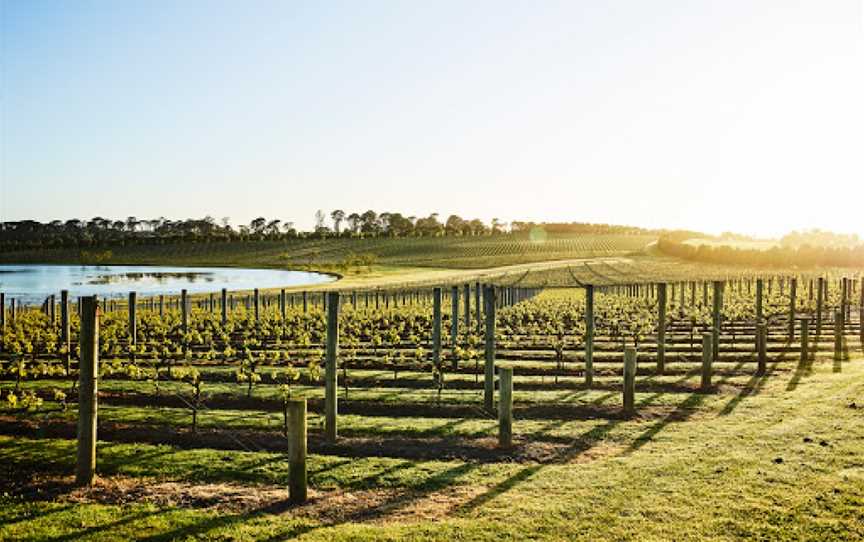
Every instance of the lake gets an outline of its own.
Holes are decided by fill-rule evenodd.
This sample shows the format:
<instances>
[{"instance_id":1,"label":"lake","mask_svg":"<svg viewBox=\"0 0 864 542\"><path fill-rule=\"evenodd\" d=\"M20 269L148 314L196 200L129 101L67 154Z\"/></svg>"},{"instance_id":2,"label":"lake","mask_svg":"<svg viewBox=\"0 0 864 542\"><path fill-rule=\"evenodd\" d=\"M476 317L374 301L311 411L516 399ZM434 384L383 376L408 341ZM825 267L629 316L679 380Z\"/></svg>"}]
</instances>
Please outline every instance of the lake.
<instances>
[{"instance_id":1,"label":"lake","mask_svg":"<svg viewBox=\"0 0 864 542\"><path fill-rule=\"evenodd\" d=\"M231 290L243 290L287 287L327 283L336 280L333 276L310 272L262 269L207 267L127 266L70 265L0 265L0 291L6 294L7 299L14 298L28 304L41 304L50 293L58 295L63 288L70 291L70 297L93 295L104 297L122 297L135 290L141 296L165 294L178 295L183 288L191 294L218 291L224 288Z\"/></svg>"}]
</instances>

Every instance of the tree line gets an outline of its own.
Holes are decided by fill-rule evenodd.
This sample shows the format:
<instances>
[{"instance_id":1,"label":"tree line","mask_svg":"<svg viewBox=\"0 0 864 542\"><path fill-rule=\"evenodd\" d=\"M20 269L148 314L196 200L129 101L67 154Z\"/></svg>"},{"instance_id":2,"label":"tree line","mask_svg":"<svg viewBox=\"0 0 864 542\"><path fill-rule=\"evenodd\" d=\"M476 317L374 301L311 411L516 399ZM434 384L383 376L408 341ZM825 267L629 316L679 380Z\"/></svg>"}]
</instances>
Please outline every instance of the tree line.
<instances>
[{"instance_id":1,"label":"tree line","mask_svg":"<svg viewBox=\"0 0 864 542\"><path fill-rule=\"evenodd\" d=\"M864 245L860 244L853 246L816 246L805 244L794 246L776 246L766 250L740 248L720 245L690 244L668 237L661 237L658 242L658 249L667 255L698 262L718 264L745 265L759 267L861 267L864 263Z\"/></svg>"},{"instance_id":2,"label":"tree line","mask_svg":"<svg viewBox=\"0 0 864 542\"><path fill-rule=\"evenodd\" d=\"M314 228L308 231L302 231L296 228L293 222L259 217L246 224L232 226L228 217L217 220L209 216L199 219L170 220L163 217L152 219L141 219L131 216L123 220L95 217L89 220L72 219L43 222L32 220L0 222L0 249L7 251L52 248L78 248L83 249L118 246L171 244L185 242L216 242L337 238L480 236L527 233L536 228L544 228L547 233L646 233L652 231L633 227L583 223L546 223L515 221L510 224L494 218L488 224L479 219L469 219L453 214L442 220L437 212L425 217L406 216L397 212L346 212L338 209L327 214L321 209L315 213Z\"/></svg>"}]
</instances>

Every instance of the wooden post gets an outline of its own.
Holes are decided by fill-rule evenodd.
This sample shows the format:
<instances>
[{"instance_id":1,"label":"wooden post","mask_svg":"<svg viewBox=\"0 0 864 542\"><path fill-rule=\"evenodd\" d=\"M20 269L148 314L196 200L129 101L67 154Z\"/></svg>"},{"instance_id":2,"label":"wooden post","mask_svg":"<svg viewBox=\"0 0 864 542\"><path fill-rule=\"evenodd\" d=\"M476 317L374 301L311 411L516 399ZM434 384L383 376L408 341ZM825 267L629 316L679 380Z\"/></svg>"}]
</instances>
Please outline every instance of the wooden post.
<instances>
[{"instance_id":1,"label":"wooden post","mask_svg":"<svg viewBox=\"0 0 864 542\"><path fill-rule=\"evenodd\" d=\"M848 282L845 277L840 279L840 313L842 316L843 328L846 329L846 302L848 298L849 289Z\"/></svg>"},{"instance_id":2,"label":"wooden post","mask_svg":"<svg viewBox=\"0 0 864 542\"><path fill-rule=\"evenodd\" d=\"M864 304L859 306L859 342L863 350L864 348Z\"/></svg>"},{"instance_id":3,"label":"wooden post","mask_svg":"<svg viewBox=\"0 0 864 542\"><path fill-rule=\"evenodd\" d=\"M223 326L227 323L227 316L228 308L227 299L228 301L227 294L227 289L222 287L221 292L221 322Z\"/></svg>"},{"instance_id":4,"label":"wooden post","mask_svg":"<svg viewBox=\"0 0 864 542\"><path fill-rule=\"evenodd\" d=\"M763 299L764 281L762 278L758 278L756 282L756 321L758 322L762 320L763 316Z\"/></svg>"},{"instance_id":5,"label":"wooden post","mask_svg":"<svg viewBox=\"0 0 864 542\"><path fill-rule=\"evenodd\" d=\"M723 302L722 296L723 292L723 281L714 281L713 300L713 335L712 339L713 355L714 360L718 359L719 355L719 347L721 324L721 313Z\"/></svg>"},{"instance_id":6,"label":"wooden post","mask_svg":"<svg viewBox=\"0 0 864 542\"><path fill-rule=\"evenodd\" d=\"M482 312L484 307L481 304L481 286L479 282L475 282L475 299L476 321L476 325L477 333L479 334L482 328L483 323Z\"/></svg>"},{"instance_id":7,"label":"wooden post","mask_svg":"<svg viewBox=\"0 0 864 542\"><path fill-rule=\"evenodd\" d=\"M794 339L795 333L796 306L797 298L797 278L793 277L790 281L789 327L788 334L790 340Z\"/></svg>"},{"instance_id":8,"label":"wooden post","mask_svg":"<svg viewBox=\"0 0 864 542\"><path fill-rule=\"evenodd\" d=\"M757 324L756 328L757 350L757 375L764 375L766 371L767 327L764 320L760 320Z\"/></svg>"},{"instance_id":9,"label":"wooden post","mask_svg":"<svg viewBox=\"0 0 864 542\"><path fill-rule=\"evenodd\" d=\"M707 391L711 388L713 355L712 334L710 333L702 333L702 355L701 378L701 384L700 389L703 391Z\"/></svg>"},{"instance_id":10,"label":"wooden post","mask_svg":"<svg viewBox=\"0 0 864 542\"><path fill-rule=\"evenodd\" d=\"M843 334L842 311L838 309L834 313L834 360L839 361L843 359Z\"/></svg>"},{"instance_id":11,"label":"wooden post","mask_svg":"<svg viewBox=\"0 0 864 542\"><path fill-rule=\"evenodd\" d=\"M283 288L280 292L279 302L280 308L281 318L283 323L287 316L287 297L286 293ZM352 310L356 308L356 302L352 304ZM353 296L356 298L356 291Z\"/></svg>"},{"instance_id":12,"label":"wooden post","mask_svg":"<svg viewBox=\"0 0 864 542\"><path fill-rule=\"evenodd\" d=\"M452 286L451 293L451 324L450 345L454 368L457 364L456 349L458 345L459 310L459 290L458 286Z\"/></svg>"},{"instance_id":13,"label":"wooden post","mask_svg":"<svg viewBox=\"0 0 864 542\"><path fill-rule=\"evenodd\" d=\"M494 286L484 286L484 300L486 321L485 324L485 353L484 406L488 412L492 412L494 405L494 371L495 349L495 291Z\"/></svg>"},{"instance_id":14,"label":"wooden post","mask_svg":"<svg viewBox=\"0 0 864 542\"><path fill-rule=\"evenodd\" d=\"M5 293L0 292L0 352L4 351L3 350L3 335L5 331L6 326L6 322Z\"/></svg>"},{"instance_id":15,"label":"wooden post","mask_svg":"<svg viewBox=\"0 0 864 542\"><path fill-rule=\"evenodd\" d=\"M595 332L594 307L594 285L585 285L586 301L585 321L586 325L585 338L585 384L590 388L593 384L593 376L594 372L593 365L594 336Z\"/></svg>"},{"instance_id":16,"label":"wooden post","mask_svg":"<svg viewBox=\"0 0 864 542\"><path fill-rule=\"evenodd\" d=\"M800 319L801 331L800 357L800 361L804 362L811 358L808 350L809 346L809 317L803 317Z\"/></svg>"},{"instance_id":17,"label":"wooden post","mask_svg":"<svg viewBox=\"0 0 864 542\"><path fill-rule=\"evenodd\" d=\"M635 414L635 381L637 362L636 349L633 347L626 347L624 353L624 360L623 377L624 381L623 400L624 407L623 408L625 414L630 415Z\"/></svg>"},{"instance_id":18,"label":"wooden post","mask_svg":"<svg viewBox=\"0 0 864 542\"><path fill-rule=\"evenodd\" d=\"M288 399L287 406L288 444L289 476L289 501L295 504L304 503L307 499L307 466L306 462L307 450L307 404L306 399Z\"/></svg>"},{"instance_id":19,"label":"wooden post","mask_svg":"<svg viewBox=\"0 0 864 542\"><path fill-rule=\"evenodd\" d=\"M188 331L188 314L189 310L188 303L187 290L182 288L181 293L181 326L183 337L183 344L185 349L186 343L186 335Z\"/></svg>"},{"instance_id":20,"label":"wooden post","mask_svg":"<svg viewBox=\"0 0 864 542\"><path fill-rule=\"evenodd\" d=\"M816 335L818 338L821 334L822 326L822 316L824 308L823 306L824 302L824 277L818 277L817 284L817 298L816 321Z\"/></svg>"},{"instance_id":21,"label":"wooden post","mask_svg":"<svg viewBox=\"0 0 864 542\"><path fill-rule=\"evenodd\" d=\"M513 367L499 367L499 400L498 407L499 429L499 447L508 448L512 446L512 419L513 397Z\"/></svg>"},{"instance_id":22,"label":"wooden post","mask_svg":"<svg viewBox=\"0 0 864 542\"><path fill-rule=\"evenodd\" d=\"M82 313L80 327L80 332L79 395L78 411L76 485L91 486L95 477L97 432L97 410L99 343L99 310L96 296L82 297Z\"/></svg>"},{"instance_id":23,"label":"wooden post","mask_svg":"<svg viewBox=\"0 0 864 542\"><path fill-rule=\"evenodd\" d=\"M657 374L662 375L665 371L666 314L667 298L667 283L658 283L657 288L658 318L657 341Z\"/></svg>"},{"instance_id":24,"label":"wooden post","mask_svg":"<svg viewBox=\"0 0 864 542\"><path fill-rule=\"evenodd\" d=\"M471 319L471 309L470 296L470 284L466 283L463 287L464 309L464 328L466 334L470 333Z\"/></svg>"},{"instance_id":25,"label":"wooden post","mask_svg":"<svg viewBox=\"0 0 864 542\"><path fill-rule=\"evenodd\" d=\"M860 278L859 294L860 292L859 309L859 340L861 344L862 348L864 348L864 277Z\"/></svg>"},{"instance_id":26,"label":"wooden post","mask_svg":"<svg viewBox=\"0 0 864 542\"><path fill-rule=\"evenodd\" d=\"M339 321L339 292L328 292L329 299L327 313L325 383L325 437L328 443L334 443L337 438L337 368Z\"/></svg>"},{"instance_id":27,"label":"wooden post","mask_svg":"<svg viewBox=\"0 0 864 542\"><path fill-rule=\"evenodd\" d=\"M130 292L128 295L128 316L129 320L128 325L128 330L130 338L130 346L134 347L137 343L137 296L136 292ZM134 353L133 358L134 360Z\"/></svg>"},{"instance_id":28,"label":"wooden post","mask_svg":"<svg viewBox=\"0 0 864 542\"><path fill-rule=\"evenodd\" d=\"M255 320L257 323L260 319L260 296L259 289L256 287L253 291L254 315Z\"/></svg>"},{"instance_id":29,"label":"wooden post","mask_svg":"<svg viewBox=\"0 0 864 542\"><path fill-rule=\"evenodd\" d=\"M302 293L302 302L303 310L304 314L308 313L308 294L305 290Z\"/></svg>"},{"instance_id":30,"label":"wooden post","mask_svg":"<svg viewBox=\"0 0 864 542\"><path fill-rule=\"evenodd\" d=\"M432 332L433 364L436 369L440 369L441 365L441 337L442 317L441 310L442 294L440 286L433 289L433 327Z\"/></svg>"},{"instance_id":31,"label":"wooden post","mask_svg":"<svg viewBox=\"0 0 864 542\"><path fill-rule=\"evenodd\" d=\"M61 290L61 300L60 313L61 325L60 334L61 344L65 350L64 360L65 373L68 377L71 373L71 348L69 304L69 294L68 290ZM0 333L2 333L2 327L0 327ZM0 302L1 307L3 302Z\"/></svg>"}]
</instances>

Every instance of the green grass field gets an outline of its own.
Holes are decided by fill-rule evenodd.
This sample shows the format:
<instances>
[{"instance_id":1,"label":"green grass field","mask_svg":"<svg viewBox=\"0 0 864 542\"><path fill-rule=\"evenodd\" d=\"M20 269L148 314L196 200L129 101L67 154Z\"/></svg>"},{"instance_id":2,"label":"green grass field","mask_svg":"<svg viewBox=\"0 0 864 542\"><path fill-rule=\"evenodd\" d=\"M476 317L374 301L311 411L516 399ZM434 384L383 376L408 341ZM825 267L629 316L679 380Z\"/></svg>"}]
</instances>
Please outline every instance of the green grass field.
<instances>
[{"instance_id":1,"label":"green grass field","mask_svg":"<svg viewBox=\"0 0 864 542\"><path fill-rule=\"evenodd\" d=\"M0 499L0 540L277 540L295 537L304 540L361 540L416 539L449 540L523 540L528 532L534 540L642 540L843 540L864 539L864 423L864 359L857 357L840 365L821 358L810 367L776 366L763 380L753 376L740 388L709 394L669 394L664 397L636 396L639 404L658 400L672 404L668 412L629 419L517 422L517 431L550 433L570 439L567 450L557 462L484 462L314 455L310 458L311 502L298 508L286 504L287 463L280 453L180 448L165 445L102 443L99 449L101 479L92 491L69 488L74 460L74 441L51 438L0 437L0 452L5 492ZM490 424L477 420L459 429L461 437L485 435ZM132 409L105 412L132 422ZM416 422L381 419L377 424L410 426ZM360 421L347 419L348 427Z\"/></svg>"}]
</instances>

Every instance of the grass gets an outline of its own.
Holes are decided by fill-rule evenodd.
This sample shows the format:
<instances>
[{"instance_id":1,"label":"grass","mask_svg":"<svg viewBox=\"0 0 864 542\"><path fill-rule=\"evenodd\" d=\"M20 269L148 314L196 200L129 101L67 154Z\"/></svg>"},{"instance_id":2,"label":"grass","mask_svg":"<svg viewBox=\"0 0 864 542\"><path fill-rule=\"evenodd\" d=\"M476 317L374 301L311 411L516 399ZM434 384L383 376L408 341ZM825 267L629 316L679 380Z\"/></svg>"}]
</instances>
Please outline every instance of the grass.
<instances>
[{"instance_id":1,"label":"grass","mask_svg":"<svg viewBox=\"0 0 864 542\"><path fill-rule=\"evenodd\" d=\"M492 236L420 238L323 239L301 239L282 241L240 241L225 243L189 243L166 245L111 247L111 258L102 263L119 264L227 265L255 267L332 267L350 263L358 256L368 256L375 263L388 266L475 269L544 261L616 255L639 251L657 237L646 235L588 234L553 234L543 241L532 241L527 234L503 234ZM0 263L80 263L80 251L68 249L52 250L45 249L0 254Z\"/></svg>"},{"instance_id":2,"label":"grass","mask_svg":"<svg viewBox=\"0 0 864 542\"><path fill-rule=\"evenodd\" d=\"M68 500L63 492L48 498L9 492L0 499L0 539L7 540L274 540L295 537L305 540L521 540L526 538L549 540L731 540L756 538L766 540L864 540L864 423L864 359L856 358L838 367L828 359L819 359L802 378L798 371L778 371L740 391L710 394L677 394L657 399L675 406L671 414L649 419L575 421L569 426L546 420L545 427L532 428L517 420L517 433L533 429L568 436L575 442L571 453L559 463L477 463L458 461L422 461L371 457L354 459L314 454L310 459L310 475L317 503L300 509L271 505L228 512L214 508L98 499ZM172 480L195 484L225 482L258 489L284 485L287 468L280 454L184 449L161 446L101 443L100 474L108 479ZM0 462L7 471L37 467L41 472L71 472L74 443L62 440L31 440L0 437ZM324 506L339 497L340 507ZM364 421L345 419L346 424Z\"/></svg>"}]
</instances>

